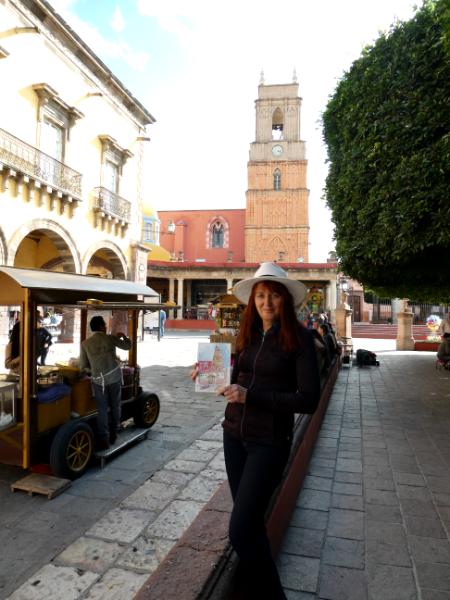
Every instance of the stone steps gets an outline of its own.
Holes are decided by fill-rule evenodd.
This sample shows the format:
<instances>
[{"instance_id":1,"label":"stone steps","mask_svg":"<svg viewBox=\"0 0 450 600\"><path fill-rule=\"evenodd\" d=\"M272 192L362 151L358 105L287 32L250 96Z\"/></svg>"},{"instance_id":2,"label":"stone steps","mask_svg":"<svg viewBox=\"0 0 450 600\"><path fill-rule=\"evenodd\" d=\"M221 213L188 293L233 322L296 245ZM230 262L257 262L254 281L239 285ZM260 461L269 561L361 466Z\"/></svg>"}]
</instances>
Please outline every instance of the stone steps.
<instances>
[{"instance_id":1,"label":"stone steps","mask_svg":"<svg viewBox=\"0 0 450 600\"><path fill-rule=\"evenodd\" d=\"M352 337L357 338L382 339L396 339L397 335L397 325L363 323L352 323ZM427 339L428 335L430 335L430 331L426 325L413 325L413 335L414 339L419 340Z\"/></svg>"}]
</instances>

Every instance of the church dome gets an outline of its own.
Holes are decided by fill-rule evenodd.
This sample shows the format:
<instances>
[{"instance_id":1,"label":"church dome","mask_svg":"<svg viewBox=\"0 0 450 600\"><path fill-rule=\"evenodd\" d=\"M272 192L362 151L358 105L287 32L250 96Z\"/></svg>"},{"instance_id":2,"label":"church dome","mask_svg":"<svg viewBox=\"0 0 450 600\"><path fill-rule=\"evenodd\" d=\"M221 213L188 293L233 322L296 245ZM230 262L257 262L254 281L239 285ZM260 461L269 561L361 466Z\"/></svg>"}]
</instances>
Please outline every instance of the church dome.
<instances>
[{"instance_id":1,"label":"church dome","mask_svg":"<svg viewBox=\"0 0 450 600\"><path fill-rule=\"evenodd\" d=\"M148 260L171 261L171 254L167 250L160 246L159 232L160 222L157 211L148 199L144 199L142 203L142 218L143 224L141 242L150 249Z\"/></svg>"},{"instance_id":2,"label":"church dome","mask_svg":"<svg viewBox=\"0 0 450 600\"><path fill-rule=\"evenodd\" d=\"M158 215L156 210L150 200L147 198L148 199L143 199L142 206L142 214L144 217L151 218L154 220L158 220Z\"/></svg>"}]
</instances>

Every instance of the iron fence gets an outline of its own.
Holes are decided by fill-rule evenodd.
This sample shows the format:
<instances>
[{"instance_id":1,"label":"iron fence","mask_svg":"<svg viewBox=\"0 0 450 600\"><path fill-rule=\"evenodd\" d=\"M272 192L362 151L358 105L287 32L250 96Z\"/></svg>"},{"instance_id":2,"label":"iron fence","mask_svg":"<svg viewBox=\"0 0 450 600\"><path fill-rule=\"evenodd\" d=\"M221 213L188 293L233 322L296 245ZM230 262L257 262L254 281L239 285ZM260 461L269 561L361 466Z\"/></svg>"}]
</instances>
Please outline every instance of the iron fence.
<instances>
[{"instance_id":1,"label":"iron fence","mask_svg":"<svg viewBox=\"0 0 450 600\"><path fill-rule=\"evenodd\" d=\"M392 318L393 313L392 308L392 303L390 299L384 299L374 298L373 303L372 323L387 323L392 322Z\"/></svg>"},{"instance_id":2,"label":"iron fence","mask_svg":"<svg viewBox=\"0 0 450 600\"><path fill-rule=\"evenodd\" d=\"M440 304L422 303L411 301L408 302L408 307L414 315L413 320L414 325L425 324L428 317L433 314L443 318L447 316L450 309L450 305ZM391 323L395 316L392 309L392 301L389 299L381 299L374 297L373 304L372 323Z\"/></svg>"},{"instance_id":3,"label":"iron fence","mask_svg":"<svg viewBox=\"0 0 450 600\"><path fill-rule=\"evenodd\" d=\"M433 314L439 316L441 319L447 317L448 313L450 310L450 305L439 305L427 303L422 303L408 302L408 305L414 316L413 319L413 324L425 324L428 317Z\"/></svg>"}]
</instances>

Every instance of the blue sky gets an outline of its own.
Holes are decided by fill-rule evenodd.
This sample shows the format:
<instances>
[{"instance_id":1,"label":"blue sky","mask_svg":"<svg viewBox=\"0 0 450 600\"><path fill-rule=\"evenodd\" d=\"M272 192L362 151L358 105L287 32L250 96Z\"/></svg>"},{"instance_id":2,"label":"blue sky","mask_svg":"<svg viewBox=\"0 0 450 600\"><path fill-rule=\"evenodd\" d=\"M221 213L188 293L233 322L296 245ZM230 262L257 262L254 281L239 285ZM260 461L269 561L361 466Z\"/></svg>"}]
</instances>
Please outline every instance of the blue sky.
<instances>
[{"instance_id":1,"label":"blue sky","mask_svg":"<svg viewBox=\"0 0 450 600\"><path fill-rule=\"evenodd\" d=\"M397 19L407 21L414 13L415 0L235 0L49 0L52 5L158 121L147 130L152 141L148 145L146 189L156 209L244 208L249 145L255 138L254 102L262 68L267 84L290 83L295 67L302 99L301 136L306 142L308 162L308 187L310 191L310 261L324 261L334 246L332 222L322 197L327 168L320 123L321 114L340 77L359 56L364 46L371 43Z\"/></svg>"}]
</instances>

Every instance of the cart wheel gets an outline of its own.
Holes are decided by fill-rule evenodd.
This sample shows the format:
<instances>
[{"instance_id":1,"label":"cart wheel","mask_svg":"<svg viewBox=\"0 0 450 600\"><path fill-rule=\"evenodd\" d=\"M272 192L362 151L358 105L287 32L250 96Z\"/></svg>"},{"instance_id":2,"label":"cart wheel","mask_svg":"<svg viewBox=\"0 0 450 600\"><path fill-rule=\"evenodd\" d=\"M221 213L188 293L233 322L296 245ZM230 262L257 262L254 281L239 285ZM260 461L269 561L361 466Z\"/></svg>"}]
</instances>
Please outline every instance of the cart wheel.
<instances>
[{"instance_id":1,"label":"cart wheel","mask_svg":"<svg viewBox=\"0 0 450 600\"><path fill-rule=\"evenodd\" d=\"M144 428L149 428L153 426L159 416L160 404L158 396L154 393L142 392L137 397L134 403L133 410L133 418L136 426Z\"/></svg>"},{"instance_id":2,"label":"cart wheel","mask_svg":"<svg viewBox=\"0 0 450 600\"><path fill-rule=\"evenodd\" d=\"M93 449L93 433L91 427L87 424L83 422L68 422L59 428L51 446L50 455L50 465L53 472L56 476L75 479L81 476L86 470L92 457Z\"/></svg>"}]
</instances>

